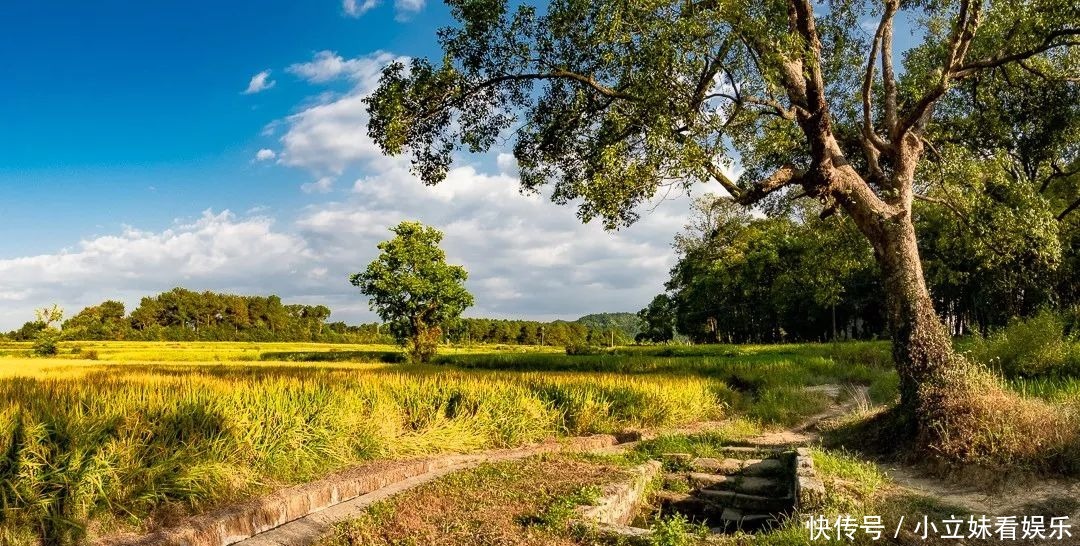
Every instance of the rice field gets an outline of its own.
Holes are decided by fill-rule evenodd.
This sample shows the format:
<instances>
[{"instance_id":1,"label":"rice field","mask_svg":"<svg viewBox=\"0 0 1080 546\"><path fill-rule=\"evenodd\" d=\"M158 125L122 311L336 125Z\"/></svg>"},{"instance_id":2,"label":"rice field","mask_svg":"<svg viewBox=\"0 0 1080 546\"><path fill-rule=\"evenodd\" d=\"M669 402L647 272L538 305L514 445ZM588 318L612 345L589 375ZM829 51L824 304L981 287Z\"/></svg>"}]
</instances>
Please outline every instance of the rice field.
<instances>
[{"instance_id":1,"label":"rice field","mask_svg":"<svg viewBox=\"0 0 1080 546\"><path fill-rule=\"evenodd\" d=\"M804 386L835 382L868 385L874 402L889 403L896 397L895 374L887 365L887 344L619 348L597 355L571 356L551 348L486 347L446 349L434 365L420 366L394 363L394 347L276 343L175 343L83 342L63 344L59 358L29 358L20 344L0 344L0 544L76 544L97 536L150 529L184 516L313 479L356 464L444 452L463 452L521 445L553 437L681 425L703 420L732 419L743 435L793 424L826 407L824 394L802 390Z\"/></svg>"}]
</instances>

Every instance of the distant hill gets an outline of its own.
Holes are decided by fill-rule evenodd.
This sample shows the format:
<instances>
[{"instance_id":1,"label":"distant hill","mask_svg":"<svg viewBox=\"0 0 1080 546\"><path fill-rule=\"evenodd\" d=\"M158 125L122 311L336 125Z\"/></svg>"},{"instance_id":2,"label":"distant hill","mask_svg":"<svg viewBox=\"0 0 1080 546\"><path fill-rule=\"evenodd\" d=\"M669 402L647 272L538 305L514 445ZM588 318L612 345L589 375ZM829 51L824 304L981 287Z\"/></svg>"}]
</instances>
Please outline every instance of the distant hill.
<instances>
[{"instance_id":1,"label":"distant hill","mask_svg":"<svg viewBox=\"0 0 1080 546\"><path fill-rule=\"evenodd\" d=\"M639 318L635 313L624 312L606 313L589 314L574 321L593 329L603 330L614 329L623 333L628 339L633 340L637 334L643 330L643 326Z\"/></svg>"}]
</instances>

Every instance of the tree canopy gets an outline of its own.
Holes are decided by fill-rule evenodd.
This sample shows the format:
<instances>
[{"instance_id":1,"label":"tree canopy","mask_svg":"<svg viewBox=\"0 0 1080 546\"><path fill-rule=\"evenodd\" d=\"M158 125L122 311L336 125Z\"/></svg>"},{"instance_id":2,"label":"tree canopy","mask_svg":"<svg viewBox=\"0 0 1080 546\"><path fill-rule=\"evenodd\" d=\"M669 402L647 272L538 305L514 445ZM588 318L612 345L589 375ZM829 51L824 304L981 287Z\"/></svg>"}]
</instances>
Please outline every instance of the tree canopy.
<instances>
[{"instance_id":1,"label":"tree canopy","mask_svg":"<svg viewBox=\"0 0 1080 546\"><path fill-rule=\"evenodd\" d=\"M352 275L349 281L370 298L369 305L390 327L391 333L405 346L412 359L423 362L434 355L443 330L473 303L473 296L463 287L468 274L463 267L446 263L446 254L439 245L444 235L440 231L417 222L405 221L389 230L396 236L379 244L380 255L363 272Z\"/></svg>"},{"instance_id":2,"label":"tree canopy","mask_svg":"<svg viewBox=\"0 0 1080 546\"><path fill-rule=\"evenodd\" d=\"M456 150L485 151L511 130L524 188L532 190L553 182L553 200L562 203L577 200L582 218L602 217L610 227L634 221L634 207L664 185L717 180L741 201L751 202L796 181L810 194L832 199L827 187L840 181L811 180L823 146L832 146L866 175L865 186L845 190L884 207L891 198L889 179L900 139L942 121L964 119L982 108L954 97L975 81L1009 87L1036 76L1016 74L1025 64L1041 74L1056 106L1075 107L1069 91L1060 91L1063 78L1075 77L1078 7L1069 1L829 2L818 15L809 1L696 1L600 2L555 0L540 8L527 4L512 6L504 0L450 0L456 25L440 31L443 60L413 59L409 65L394 63L384 71L379 89L367 100L372 116L369 132L388 154L412 152L414 170L428 184L442 180ZM894 67L893 35L896 17L902 10L925 42L903 54L903 67ZM1046 147L1038 136L1020 140L1021 147L1041 150L1026 160L1061 166L1060 148ZM748 170L736 183L721 168L736 159ZM877 30L867 33L860 24L874 19ZM1007 143L983 140L984 146L1000 149ZM991 75L1012 69L1014 79Z\"/></svg>"}]
</instances>

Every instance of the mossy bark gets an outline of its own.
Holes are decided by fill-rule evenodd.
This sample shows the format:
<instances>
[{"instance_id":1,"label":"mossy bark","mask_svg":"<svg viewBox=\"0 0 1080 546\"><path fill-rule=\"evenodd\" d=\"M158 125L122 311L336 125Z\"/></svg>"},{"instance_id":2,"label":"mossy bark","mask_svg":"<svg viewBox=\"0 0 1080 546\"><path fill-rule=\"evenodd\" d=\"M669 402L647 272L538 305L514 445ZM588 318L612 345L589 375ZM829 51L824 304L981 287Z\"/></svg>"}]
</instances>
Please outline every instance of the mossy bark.
<instances>
[{"instance_id":1,"label":"mossy bark","mask_svg":"<svg viewBox=\"0 0 1080 546\"><path fill-rule=\"evenodd\" d=\"M949 367L957 365L958 360L946 330L935 310L925 283L913 223L908 215L882 222L881 239L875 243L876 256L882 271L886 295L887 317L892 339L892 355L900 380L901 412L916 428L915 432L927 433L928 420L933 412L931 400L924 399L924 387L928 382L941 382Z\"/></svg>"}]
</instances>

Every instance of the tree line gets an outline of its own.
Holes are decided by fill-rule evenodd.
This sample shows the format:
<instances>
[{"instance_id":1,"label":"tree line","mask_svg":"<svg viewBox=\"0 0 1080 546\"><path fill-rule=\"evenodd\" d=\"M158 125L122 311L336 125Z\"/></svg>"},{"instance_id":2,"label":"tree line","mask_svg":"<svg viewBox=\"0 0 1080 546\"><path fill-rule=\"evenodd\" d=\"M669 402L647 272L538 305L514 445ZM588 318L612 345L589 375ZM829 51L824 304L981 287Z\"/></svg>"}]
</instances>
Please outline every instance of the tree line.
<instances>
[{"instance_id":1,"label":"tree line","mask_svg":"<svg viewBox=\"0 0 1080 546\"><path fill-rule=\"evenodd\" d=\"M277 296L250 296L194 291L178 287L154 296L142 298L138 306L128 314L123 302L110 300L85 308L59 324L61 339L84 341L123 340L138 341L305 341L339 343L391 343L394 339L386 324L372 322L351 325L341 321L330 322L331 309L322 305L286 304ZM592 326L576 321L539 321L472 318L462 318L448 322L443 342L467 344L578 345L624 344L632 341L635 331L622 328L633 326L629 312L589 316L615 316L623 318L624 326ZM2 336L15 341L34 341L48 328L47 323L39 317Z\"/></svg>"}]
</instances>

